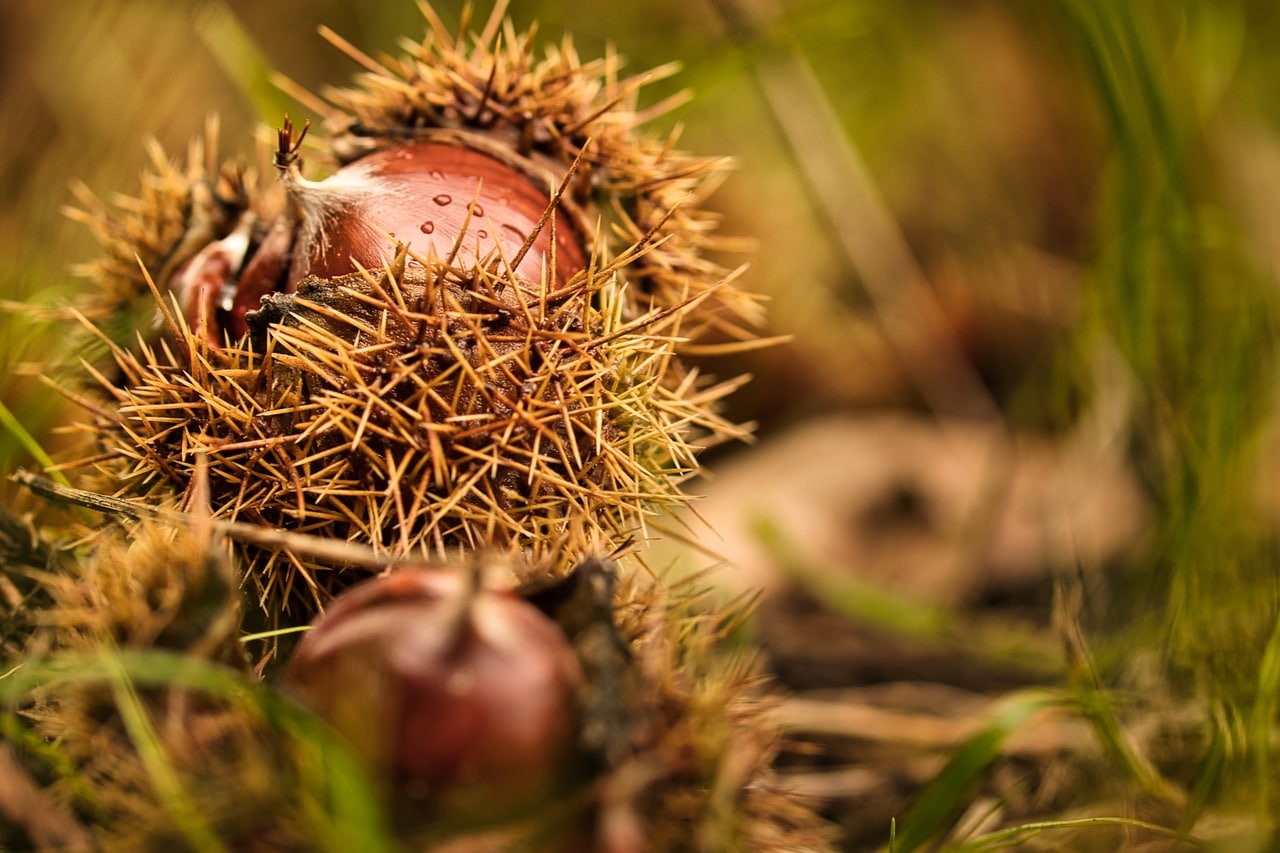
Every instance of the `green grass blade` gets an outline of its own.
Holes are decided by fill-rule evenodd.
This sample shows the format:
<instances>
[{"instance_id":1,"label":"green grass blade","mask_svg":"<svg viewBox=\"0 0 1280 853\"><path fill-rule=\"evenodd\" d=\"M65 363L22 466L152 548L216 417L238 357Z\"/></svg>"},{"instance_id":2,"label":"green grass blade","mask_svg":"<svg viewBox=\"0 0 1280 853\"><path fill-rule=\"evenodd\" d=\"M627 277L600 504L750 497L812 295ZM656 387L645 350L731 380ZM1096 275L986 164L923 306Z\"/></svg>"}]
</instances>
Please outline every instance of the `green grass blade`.
<instances>
[{"instance_id":1,"label":"green grass blade","mask_svg":"<svg viewBox=\"0 0 1280 853\"><path fill-rule=\"evenodd\" d=\"M813 564L803 556L803 552L770 518L758 517L752 522L752 531L775 565L819 602L861 624L923 641L938 642L963 641L966 647L980 651L984 656L1028 671L1057 673L1062 667L1059 645L1045 634L1032 631L1011 622L985 624L942 606L922 601L859 578L847 568Z\"/></svg>"},{"instance_id":2,"label":"green grass blade","mask_svg":"<svg viewBox=\"0 0 1280 853\"><path fill-rule=\"evenodd\" d=\"M263 631L244 635L239 638L239 642L243 644L255 641L274 638L291 634L305 632L310 630L312 626L308 625L300 625Z\"/></svg>"},{"instance_id":3,"label":"green grass blade","mask_svg":"<svg viewBox=\"0 0 1280 853\"><path fill-rule=\"evenodd\" d=\"M270 63L228 5L215 0L202 5L196 28L197 34L260 120L274 126L286 112L296 108L292 99L282 93L271 81L274 72Z\"/></svg>"},{"instance_id":4,"label":"green grass blade","mask_svg":"<svg viewBox=\"0 0 1280 853\"><path fill-rule=\"evenodd\" d=\"M808 565L796 556L802 551L789 542L784 532L770 519L758 516L752 524L752 531L774 562L823 603L861 622L917 638L937 638L942 636L949 625L946 610L895 593L880 586L862 581L847 571L839 571Z\"/></svg>"},{"instance_id":5,"label":"green grass blade","mask_svg":"<svg viewBox=\"0 0 1280 853\"><path fill-rule=\"evenodd\" d=\"M910 853L943 834L954 822L968 805L975 787L1001 756L1008 738L1019 730L1033 714L1046 708L1062 704L1062 695L1044 690L1028 690L1011 694L1004 699L988 724L958 747L946 764L917 797L902 820L901 832L896 835L897 848L904 853Z\"/></svg>"},{"instance_id":6,"label":"green grass blade","mask_svg":"<svg viewBox=\"0 0 1280 853\"><path fill-rule=\"evenodd\" d=\"M170 762L131 680L117 656L105 650L101 657L105 677L111 684L121 720L151 780L152 785L160 801L193 850L199 853L217 853L226 849L183 789L177 772Z\"/></svg>"},{"instance_id":7,"label":"green grass blade","mask_svg":"<svg viewBox=\"0 0 1280 853\"><path fill-rule=\"evenodd\" d=\"M1200 846L1204 844L1193 837L1183 835L1167 828L1132 818L1099 816L1089 818L1042 821L1023 824L994 832L950 848L951 853L984 853L1016 847L1045 832L1056 830L1120 827L1139 829Z\"/></svg>"},{"instance_id":8,"label":"green grass blade","mask_svg":"<svg viewBox=\"0 0 1280 853\"><path fill-rule=\"evenodd\" d=\"M1274 769L1272 743L1277 708L1280 704L1280 619L1277 619L1264 651L1258 675L1258 686L1249 717L1250 737L1254 752L1256 795L1260 814L1267 814L1271 803L1272 777Z\"/></svg>"},{"instance_id":9,"label":"green grass blade","mask_svg":"<svg viewBox=\"0 0 1280 853\"><path fill-rule=\"evenodd\" d=\"M308 786L298 806L306 815L313 849L343 853L354 850L388 853L394 849L382 806L362 765L318 718L273 691L249 682L240 673L213 663L172 652L156 650L123 650L112 653L66 655L47 660L29 662L0 679L0 704L16 704L37 690L54 691L61 687L108 684L116 689L121 716L147 767L157 781L172 816L181 824L195 850L221 850L221 842L186 811L193 808L176 780L136 693L137 688L184 689L232 702L269 723L293 751Z\"/></svg>"},{"instance_id":10,"label":"green grass blade","mask_svg":"<svg viewBox=\"0 0 1280 853\"><path fill-rule=\"evenodd\" d=\"M70 486L69 481L61 471L53 470L55 463L45 450L8 407L0 400L0 424L18 443L55 481L64 486Z\"/></svg>"}]
</instances>

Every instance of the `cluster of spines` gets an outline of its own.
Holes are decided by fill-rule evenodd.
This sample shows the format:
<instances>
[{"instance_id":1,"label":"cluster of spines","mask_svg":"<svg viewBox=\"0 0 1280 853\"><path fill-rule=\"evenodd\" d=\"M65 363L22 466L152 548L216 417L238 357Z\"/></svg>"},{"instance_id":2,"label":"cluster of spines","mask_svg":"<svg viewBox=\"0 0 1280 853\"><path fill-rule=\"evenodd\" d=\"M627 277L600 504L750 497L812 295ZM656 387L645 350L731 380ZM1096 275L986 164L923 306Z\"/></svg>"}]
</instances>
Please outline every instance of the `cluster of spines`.
<instances>
[{"instance_id":1,"label":"cluster of spines","mask_svg":"<svg viewBox=\"0 0 1280 853\"><path fill-rule=\"evenodd\" d=\"M78 205L64 208L69 217L86 225L98 240L103 254L97 261L75 267L75 272L94 284L77 303L76 308L101 328L113 327L121 320L132 322L154 314L147 277L166 282L174 270L206 244L226 235L238 217L248 209L263 207L268 194L261 185L261 170L246 170L234 162L219 162L219 123L211 118L206 123L203 135L192 141L183 166L172 162L154 139L148 143L149 168L143 172L141 191L137 197L116 196L110 206L82 184L73 187Z\"/></svg>"},{"instance_id":2,"label":"cluster of spines","mask_svg":"<svg viewBox=\"0 0 1280 853\"><path fill-rule=\"evenodd\" d=\"M491 295L505 278L478 268L465 273L437 265L433 274L401 264L398 268L360 274L332 282L315 281L278 302L285 305L260 342L214 349L176 311L168 313L175 341L115 351L124 381L107 384L118 406L98 427L117 481L130 493L160 495L173 483L189 483L201 456L208 460L215 505L220 516L370 543L396 556L482 547L516 548L543 565L579 558L586 543L565 542L570 529L598 529L591 546L610 549L642 533L652 507L681 500L678 481L695 468L695 436L732 433L735 428L712 414L714 403L736 383L702 389L691 375L682 388L662 385L662 362L671 357L662 311L625 325L606 290L588 283L562 291L554 303L532 301L524 318ZM281 552L251 561L265 601L287 604L305 589L307 613L342 585L327 568ZM491 326L499 310L506 312L506 337Z\"/></svg>"}]
</instances>

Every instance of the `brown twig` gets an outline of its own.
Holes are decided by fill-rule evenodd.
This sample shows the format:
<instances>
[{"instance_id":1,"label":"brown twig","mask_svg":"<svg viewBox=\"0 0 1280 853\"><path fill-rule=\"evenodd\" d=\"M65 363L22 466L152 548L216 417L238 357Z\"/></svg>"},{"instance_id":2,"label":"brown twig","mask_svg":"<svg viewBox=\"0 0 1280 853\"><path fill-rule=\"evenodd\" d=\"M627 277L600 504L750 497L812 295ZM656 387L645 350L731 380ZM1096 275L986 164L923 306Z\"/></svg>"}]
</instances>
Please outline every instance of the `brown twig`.
<instances>
[{"instance_id":1,"label":"brown twig","mask_svg":"<svg viewBox=\"0 0 1280 853\"><path fill-rule=\"evenodd\" d=\"M210 525L214 532L234 540L270 550L288 551L322 560L374 570L386 569L397 563L414 562L378 554L372 548L355 543L270 528L252 524L204 518L188 513L156 507L139 502L62 486L45 477L20 469L10 478L44 499L55 503L74 505L110 515L138 519L151 519L179 526L189 526L199 523Z\"/></svg>"}]
</instances>

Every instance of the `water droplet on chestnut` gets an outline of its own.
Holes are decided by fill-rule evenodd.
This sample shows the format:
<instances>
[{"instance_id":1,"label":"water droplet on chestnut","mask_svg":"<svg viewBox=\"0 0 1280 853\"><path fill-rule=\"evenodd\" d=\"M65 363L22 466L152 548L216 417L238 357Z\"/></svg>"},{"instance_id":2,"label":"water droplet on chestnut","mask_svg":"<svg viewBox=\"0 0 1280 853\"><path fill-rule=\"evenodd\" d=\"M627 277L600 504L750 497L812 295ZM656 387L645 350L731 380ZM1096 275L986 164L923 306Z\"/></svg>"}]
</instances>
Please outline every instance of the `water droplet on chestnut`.
<instances>
[{"instance_id":1,"label":"water droplet on chestnut","mask_svg":"<svg viewBox=\"0 0 1280 853\"><path fill-rule=\"evenodd\" d=\"M440 143L416 142L374 152L354 161L320 182L303 179L295 162L285 166L284 181L293 205L297 233L284 290L291 292L305 277L335 278L385 264L399 249L387 234L413 235L405 240L410 251L426 256L433 247L418 234L431 234L437 247L453 245L460 238L468 253L459 262L477 264L489 257L521 258L514 271L527 281L540 282L551 255L552 223L537 229L550 200L550 186L541 186L518 168L479 151ZM586 253L571 217L557 210L554 223L556 265L548 273L563 284L586 267ZM497 236L478 219L485 214L505 223ZM423 228L422 206L434 203L431 231ZM536 230L538 234L521 256L521 249ZM453 205L454 199L469 199L469 205Z\"/></svg>"},{"instance_id":2,"label":"water droplet on chestnut","mask_svg":"<svg viewBox=\"0 0 1280 853\"><path fill-rule=\"evenodd\" d=\"M433 220L426 220L420 224L419 229L422 233L427 234L433 233L435 226Z\"/></svg>"}]
</instances>

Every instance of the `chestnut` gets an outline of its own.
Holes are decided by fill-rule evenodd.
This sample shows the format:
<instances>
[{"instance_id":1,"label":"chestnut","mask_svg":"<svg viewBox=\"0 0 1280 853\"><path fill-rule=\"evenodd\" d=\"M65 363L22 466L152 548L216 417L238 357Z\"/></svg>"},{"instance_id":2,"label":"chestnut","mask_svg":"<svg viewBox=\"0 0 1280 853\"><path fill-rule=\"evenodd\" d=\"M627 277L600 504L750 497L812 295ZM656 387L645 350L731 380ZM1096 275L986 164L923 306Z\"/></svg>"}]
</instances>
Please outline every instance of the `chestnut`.
<instances>
[{"instance_id":1,"label":"chestnut","mask_svg":"<svg viewBox=\"0 0 1280 853\"><path fill-rule=\"evenodd\" d=\"M360 267L381 268L395 256L399 243L422 257L447 258L457 243L460 266L514 264L514 272L527 281L563 285L587 265L581 241L565 216L556 217L554 254L551 223L537 227L550 203L552 187L540 187L513 166L483 152L451 144L428 142L412 142L374 152L338 170L324 181L303 180L294 161L284 165L284 182L298 214L298 234L288 278L289 292L306 277L332 278L355 272ZM529 249L524 243L537 232Z\"/></svg>"},{"instance_id":2,"label":"chestnut","mask_svg":"<svg viewBox=\"0 0 1280 853\"><path fill-rule=\"evenodd\" d=\"M477 588L471 576L458 571L403 569L365 581L337 597L302 640L282 674L286 691L331 722L389 786L398 812L419 820L487 821L527 812L571 783L576 768L577 696L583 679L574 650L558 627L535 607L506 592Z\"/></svg>"}]
</instances>

